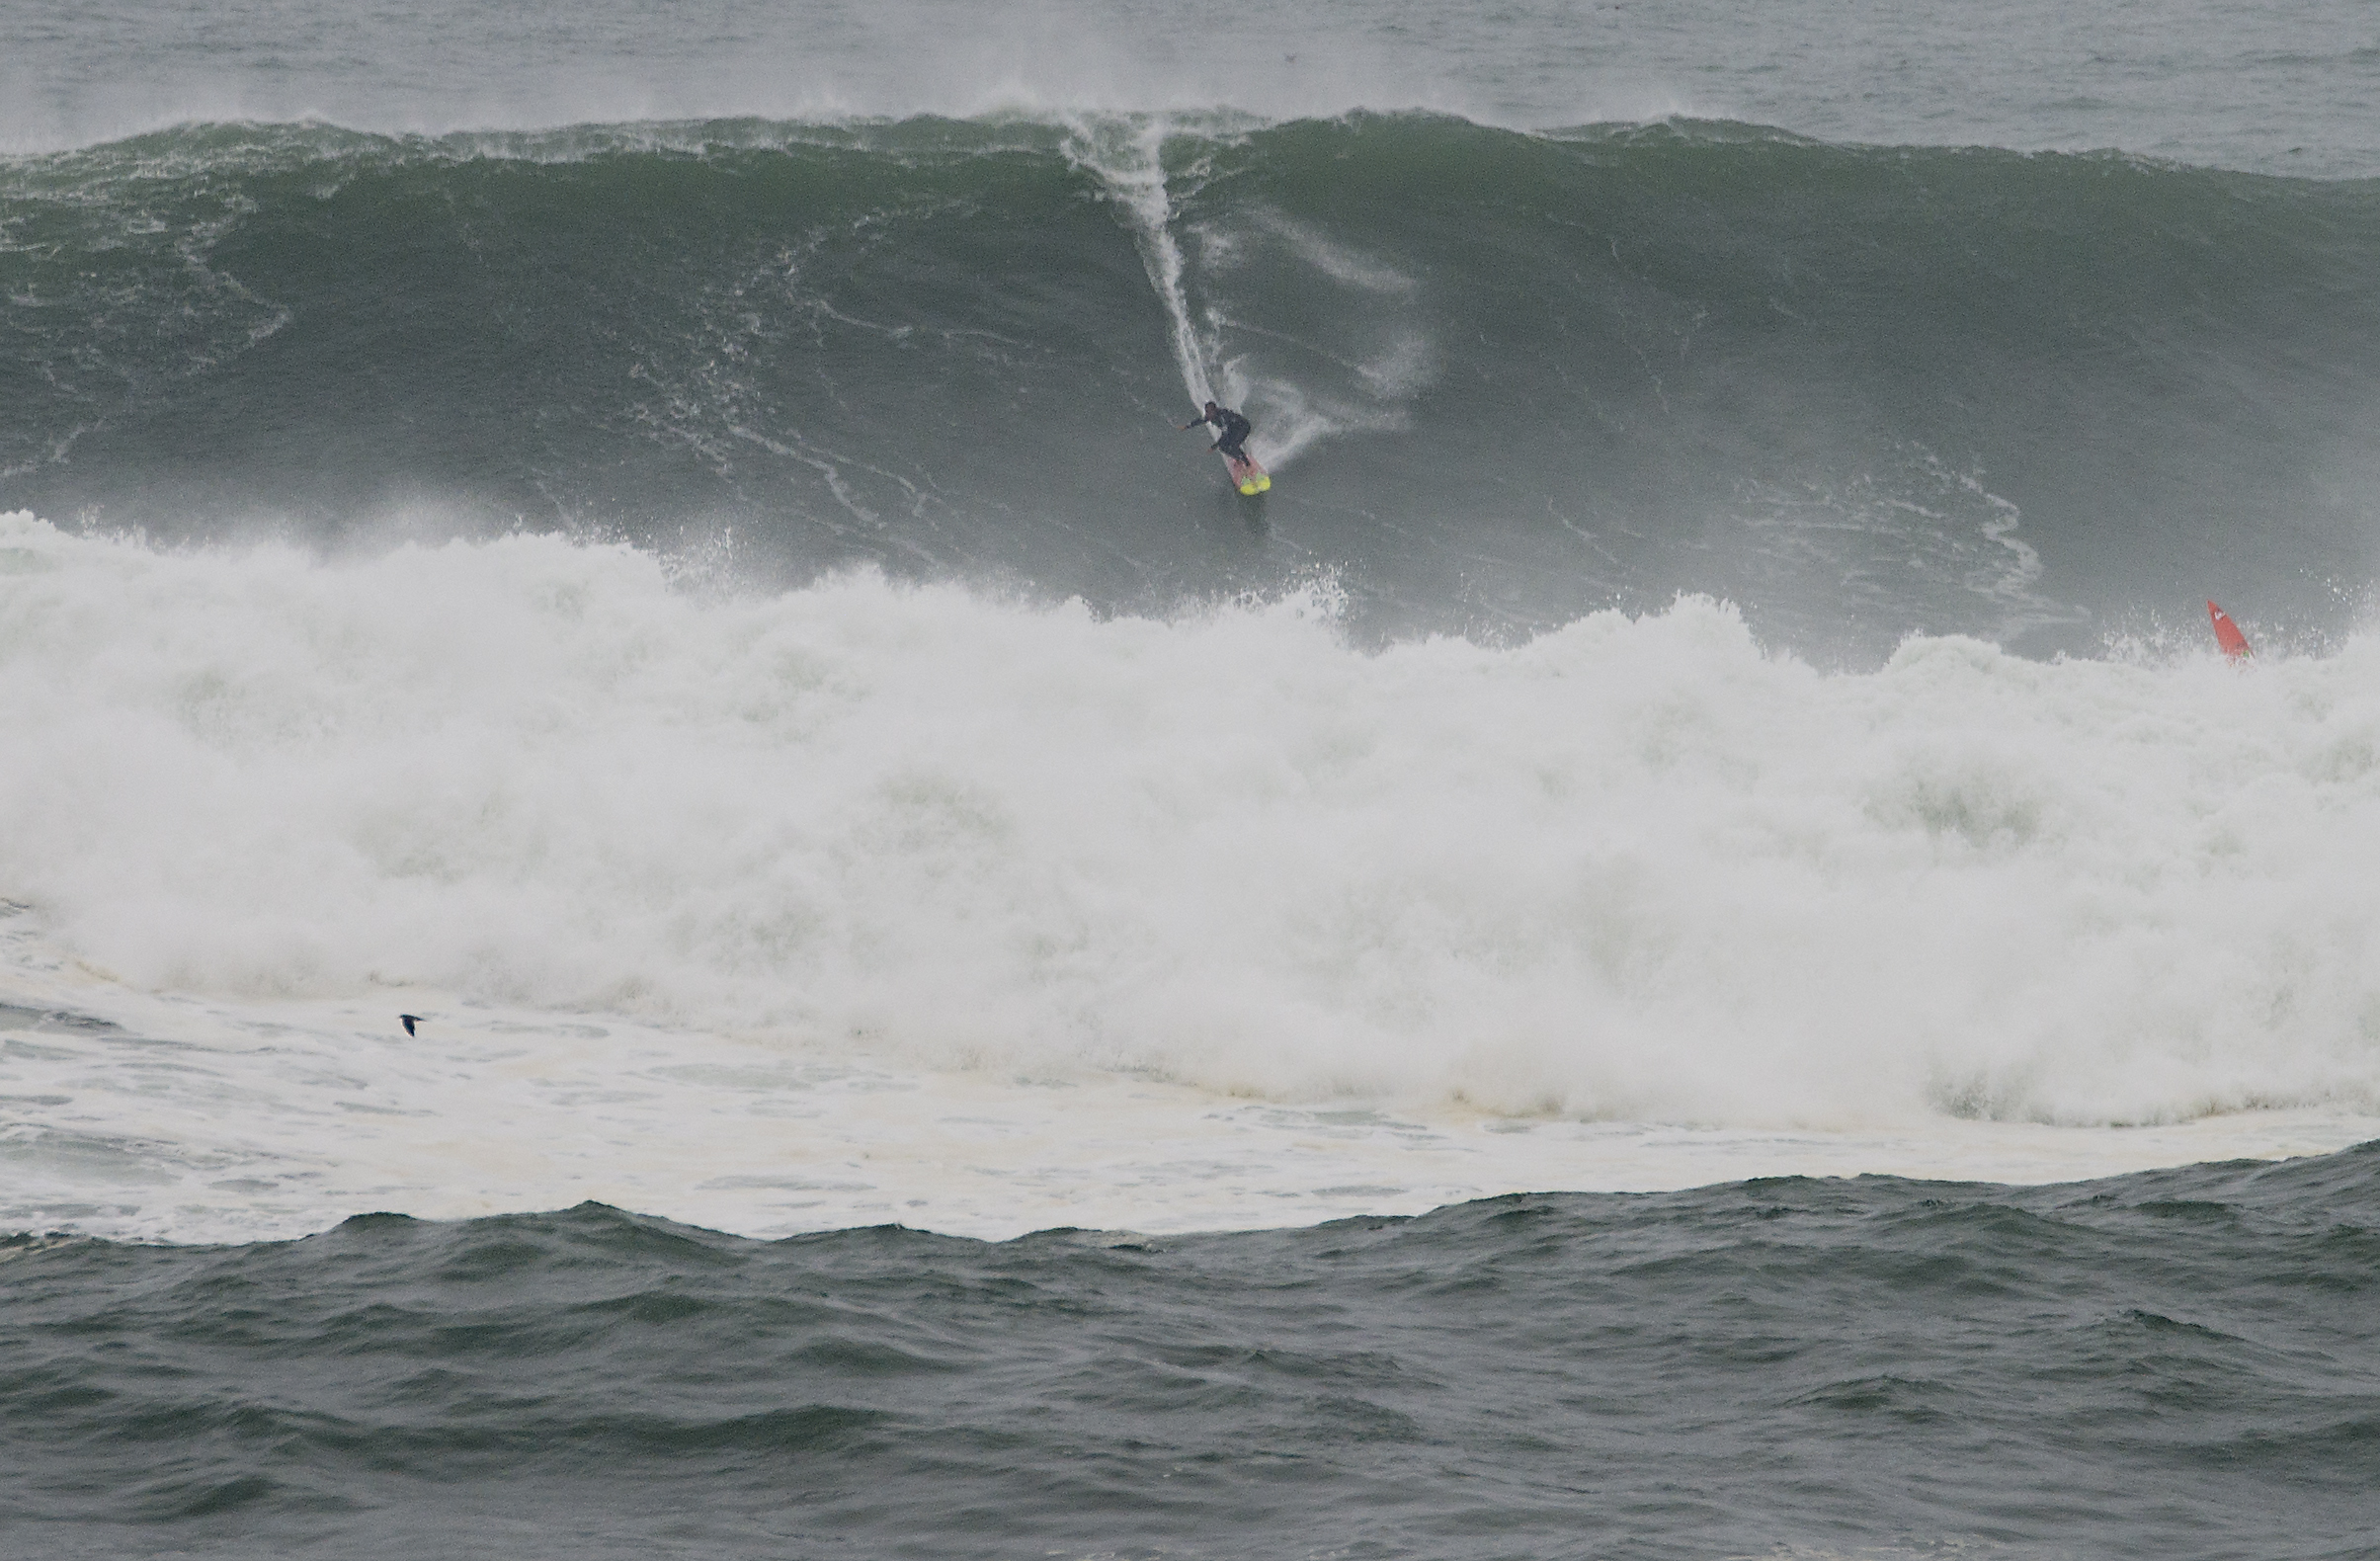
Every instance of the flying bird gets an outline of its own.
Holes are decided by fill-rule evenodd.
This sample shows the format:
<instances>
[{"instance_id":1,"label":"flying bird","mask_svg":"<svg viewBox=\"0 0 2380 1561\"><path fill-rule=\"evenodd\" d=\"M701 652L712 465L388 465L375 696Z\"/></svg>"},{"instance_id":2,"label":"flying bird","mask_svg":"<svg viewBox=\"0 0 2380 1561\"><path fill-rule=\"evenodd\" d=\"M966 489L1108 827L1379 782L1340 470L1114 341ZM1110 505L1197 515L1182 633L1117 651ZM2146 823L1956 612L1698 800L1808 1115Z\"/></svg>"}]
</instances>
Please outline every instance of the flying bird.
<instances>
[{"instance_id":1,"label":"flying bird","mask_svg":"<svg viewBox=\"0 0 2380 1561\"><path fill-rule=\"evenodd\" d=\"M416 1027L421 1017L408 1014L402 1014L398 1016L406 1033L410 1036L416 1034Z\"/></svg>"}]
</instances>

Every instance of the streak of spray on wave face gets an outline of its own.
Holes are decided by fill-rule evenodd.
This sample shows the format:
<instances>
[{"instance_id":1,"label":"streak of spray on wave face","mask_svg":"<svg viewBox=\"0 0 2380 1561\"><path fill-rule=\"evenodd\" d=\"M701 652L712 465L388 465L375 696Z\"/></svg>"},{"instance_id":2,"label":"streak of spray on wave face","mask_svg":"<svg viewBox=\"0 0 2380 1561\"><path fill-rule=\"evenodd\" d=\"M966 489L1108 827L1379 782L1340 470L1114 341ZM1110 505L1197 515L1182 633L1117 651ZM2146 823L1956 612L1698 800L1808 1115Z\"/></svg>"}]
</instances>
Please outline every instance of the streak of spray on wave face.
<instances>
[{"instance_id":1,"label":"streak of spray on wave face","mask_svg":"<svg viewBox=\"0 0 2380 1561\"><path fill-rule=\"evenodd\" d=\"M1173 207L1162 151L1172 123L1164 117L1144 116L1133 119L1072 119L1065 148L1070 158L1095 173L1107 186L1131 226L1156 293L1167 313L1175 356L1192 408L1201 407L1214 395L1203 354L1192 325L1184 287L1184 260L1172 231Z\"/></svg>"},{"instance_id":2,"label":"streak of spray on wave face","mask_svg":"<svg viewBox=\"0 0 2380 1561\"><path fill-rule=\"evenodd\" d=\"M1193 320L1175 186L1201 195L1220 177L1215 156L1257 124L1236 116L1068 117L1067 156L1099 178L1129 226L1168 323L1177 364L1192 409L1214 399L1249 413L1260 425L1251 447L1262 460L1278 469L1320 441L1353 434L1401 432L1415 398L1435 377L1436 355L1410 276L1271 206L1210 215L1191 224L1207 298ZM1267 313L1298 315L1298 292L1338 292L1337 320L1315 309L1302 335L1234 315L1219 289L1239 270L1260 259L1275 264L1261 286L1234 290L1263 297Z\"/></svg>"}]
</instances>

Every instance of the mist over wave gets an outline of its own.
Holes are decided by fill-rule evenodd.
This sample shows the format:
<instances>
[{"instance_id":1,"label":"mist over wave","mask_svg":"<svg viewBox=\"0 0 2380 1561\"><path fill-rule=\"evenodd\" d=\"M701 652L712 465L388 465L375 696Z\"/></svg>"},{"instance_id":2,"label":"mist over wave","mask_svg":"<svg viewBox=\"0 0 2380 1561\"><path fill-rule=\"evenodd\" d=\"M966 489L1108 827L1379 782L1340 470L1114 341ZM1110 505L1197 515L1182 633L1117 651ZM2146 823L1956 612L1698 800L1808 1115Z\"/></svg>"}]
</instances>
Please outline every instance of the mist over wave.
<instances>
[{"instance_id":1,"label":"mist over wave","mask_svg":"<svg viewBox=\"0 0 2380 1561\"><path fill-rule=\"evenodd\" d=\"M1581 1116L1843 1126L1946 1113L2069 1123L2163 1121L2257 1106L2373 1107L2380 1090L2380 896L2363 867L2380 841L2380 644L2361 636L2322 659L2029 662L1968 638L1912 639L1877 673L1830 675L1762 648L1733 610L1696 598L1637 618L1605 612L1506 649L1442 636L1361 652L1317 591L1159 620L848 574L781 596L693 592L644 552L528 535L324 566L287 549L171 551L67 535L20 514L0 533L0 717L21 760L0 775L0 885L97 972L140 986L262 1001L416 983L488 1002L604 1010L918 1065L1046 1074L1121 1068L1281 1101L1367 1097Z\"/></svg>"},{"instance_id":2,"label":"mist over wave","mask_svg":"<svg viewBox=\"0 0 2380 1561\"><path fill-rule=\"evenodd\" d=\"M364 12L301 0L245 0L231 13L111 0L61 8L35 0L0 0L0 150L59 150L194 122L324 120L398 134L629 121L1201 112L1222 108L1279 121L1419 108L1518 129L1685 115L1772 123L1833 141L2079 150L2111 147L2198 164L2327 177L2380 173L2370 93L2380 56L2361 8L2339 0L2305 0L2249 8L2206 0L2166 0L2147 29L2127 9L2026 0L1880 28L1860 9L1793 0L1748 8L1727 0L1513 0L1487 8L1383 2L1152 7L1119 0L879 0L866 6L719 0L659 12L630 0L395 0Z\"/></svg>"}]
</instances>

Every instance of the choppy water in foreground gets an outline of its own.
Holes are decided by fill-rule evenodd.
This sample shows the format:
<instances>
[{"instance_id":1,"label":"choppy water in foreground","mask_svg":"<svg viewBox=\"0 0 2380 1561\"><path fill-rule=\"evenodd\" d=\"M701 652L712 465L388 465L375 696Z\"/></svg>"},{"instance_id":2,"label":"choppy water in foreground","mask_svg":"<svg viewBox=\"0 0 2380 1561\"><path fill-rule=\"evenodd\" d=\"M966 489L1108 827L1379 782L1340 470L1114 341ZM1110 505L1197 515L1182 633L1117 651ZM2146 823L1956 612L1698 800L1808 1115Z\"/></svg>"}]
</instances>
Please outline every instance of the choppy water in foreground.
<instances>
[{"instance_id":1,"label":"choppy water in foreground","mask_svg":"<svg viewBox=\"0 0 2380 1561\"><path fill-rule=\"evenodd\" d=\"M1913 1556L2109 1557L2369 1556L2380 1410L2380 1145L2312 1160L2203 1167L2033 1190L1889 1179L1758 1181L1654 1196L1534 1195L1275 1233L1156 1238L1055 1231L993 1246L884 1226L760 1244L589 1205L442 1225L374 1214L295 1243L179 1249L19 1239L0 1249L0 1520L29 1556L1216 1557Z\"/></svg>"}]
</instances>

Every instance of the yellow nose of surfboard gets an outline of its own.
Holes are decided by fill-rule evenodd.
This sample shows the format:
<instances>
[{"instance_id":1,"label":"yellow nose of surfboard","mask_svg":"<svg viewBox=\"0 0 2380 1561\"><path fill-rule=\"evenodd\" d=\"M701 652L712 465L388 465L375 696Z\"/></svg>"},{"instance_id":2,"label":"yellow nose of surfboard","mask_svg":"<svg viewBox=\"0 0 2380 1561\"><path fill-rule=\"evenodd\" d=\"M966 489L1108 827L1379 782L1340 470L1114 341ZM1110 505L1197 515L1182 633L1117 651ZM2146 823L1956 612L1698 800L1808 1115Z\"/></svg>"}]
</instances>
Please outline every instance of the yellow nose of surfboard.
<instances>
[{"instance_id":1,"label":"yellow nose of surfboard","mask_svg":"<svg viewBox=\"0 0 2380 1561\"><path fill-rule=\"evenodd\" d=\"M1250 458L1226 455L1225 460L1232 484L1240 495L1251 497L1269 490L1272 484L1270 475L1261 464Z\"/></svg>"}]
</instances>

